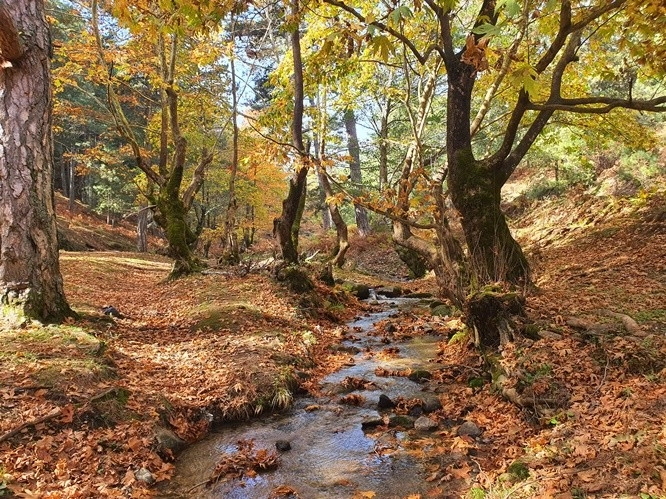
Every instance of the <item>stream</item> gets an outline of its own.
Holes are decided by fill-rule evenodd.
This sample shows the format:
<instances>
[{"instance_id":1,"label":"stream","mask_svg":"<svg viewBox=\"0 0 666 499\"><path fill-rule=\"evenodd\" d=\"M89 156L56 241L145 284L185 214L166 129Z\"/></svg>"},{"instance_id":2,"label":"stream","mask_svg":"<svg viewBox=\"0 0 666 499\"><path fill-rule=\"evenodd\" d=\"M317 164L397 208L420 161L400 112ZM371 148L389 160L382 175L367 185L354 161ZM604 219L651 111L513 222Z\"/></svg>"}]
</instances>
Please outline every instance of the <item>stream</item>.
<instances>
[{"instance_id":1,"label":"stream","mask_svg":"<svg viewBox=\"0 0 666 499\"><path fill-rule=\"evenodd\" d=\"M405 430L398 425L375 436L365 432L380 423L382 416L395 416L391 409L378 409L380 393L394 400L401 396L407 399L418 398L433 401L435 394L422 392L424 386L403 376L376 376L375 368L399 371L408 369L435 370L442 366L433 362L441 336L416 336L407 341L383 344L380 337L370 334L377 321L393 317L398 310L417 305L417 299L400 298L377 301L384 309L349 323L349 338L342 343L342 347L361 351L353 355L353 362L321 380L322 397L298 397L289 411L262 417L246 423L236 423L221 428L187 449L176 462L177 472L163 497L180 498L269 498L280 486L288 486L302 498L350 498L362 491L372 491L380 498L400 498L425 492L429 489L423 464L406 451L410 438L418 438L419 432ZM275 450L277 441L289 441L291 449L280 453L278 468L249 478L222 481L210 487L197 486L207 479L222 454L236 452L238 440L254 440L255 448ZM347 377L360 378L370 383L358 391L341 390ZM355 393L364 399L360 406L340 404L340 397ZM396 356L379 355L387 346L399 348Z\"/></svg>"}]
</instances>

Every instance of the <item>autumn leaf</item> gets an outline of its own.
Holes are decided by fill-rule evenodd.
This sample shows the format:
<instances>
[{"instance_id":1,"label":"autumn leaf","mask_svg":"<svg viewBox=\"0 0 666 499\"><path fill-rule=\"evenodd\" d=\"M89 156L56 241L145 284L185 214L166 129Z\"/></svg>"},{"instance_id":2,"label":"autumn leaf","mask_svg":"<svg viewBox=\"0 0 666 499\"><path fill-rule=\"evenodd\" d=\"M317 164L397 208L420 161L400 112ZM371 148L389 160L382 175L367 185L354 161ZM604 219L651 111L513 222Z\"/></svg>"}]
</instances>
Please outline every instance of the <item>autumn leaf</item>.
<instances>
[{"instance_id":1,"label":"autumn leaf","mask_svg":"<svg viewBox=\"0 0 666 499\"><path fill-rule=\"evenodd\" d=\"M75 410L74 411L74 406L72 404L68 404L61 408L61 414L60 421L65 424L70 423L73 421Z\"/></svg>"}]
</instances>

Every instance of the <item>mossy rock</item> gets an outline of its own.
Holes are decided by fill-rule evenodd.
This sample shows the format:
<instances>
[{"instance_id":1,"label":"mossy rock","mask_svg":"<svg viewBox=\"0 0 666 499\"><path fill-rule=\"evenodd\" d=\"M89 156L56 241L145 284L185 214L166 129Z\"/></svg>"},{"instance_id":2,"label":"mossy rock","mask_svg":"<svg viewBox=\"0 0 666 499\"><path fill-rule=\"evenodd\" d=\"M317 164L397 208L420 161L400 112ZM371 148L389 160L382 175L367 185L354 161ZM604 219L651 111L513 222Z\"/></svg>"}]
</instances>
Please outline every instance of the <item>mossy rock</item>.
<instances>
[{"instance_id":1,"label":"mossy rock","mask_svg":"<svg viewBox=\"0 0 666 499\"><path fill-rule=\"evenodd\" d=\"M344 289L354 296L360 300L364 300L370 298L370 289L367 285L363 284L348 282L344 282L342 285L343 289Z\"/></svg>"},{"instance_id":2,"label":"mossy rock","mask_svg":"<svg viewBox=\"0 0 666 499\"><path fill-rule=\"evenodd\" d=\"M431 309L431 312L432 316L439 316L443 317L446 316L450 316L452 315L454 310L453 307L449 306L445 304L441 304Z\"/></svg>"},{"instance_id":3,"label":"mossy rock","mask_svg":"<svg viewBox=\"0 0 666 499\"><path fill-rule=\"evenodd\" d=\"M414 418L404 415L394 415L389 418L389 427L393 427L414 428Z\"/></svg>"},{"instance_id":4,"label":"mossy rock","mask_svg":"<svg viewBox=\"0 0 666 499\"><path fill-rule=\"evenodd\" d=\"M425 259L419 254L411 249L405 248L396 244L395 249L400 258L409 269L410 277L413 278L423 278L428 270L428 265Z\"/></svg>"},{"instance_id":5,"label":"mossy rock","mask_svg":"<svg viewBox=\"0 0 666 499\"><path fill-rule=\"evenodd\" d=\"M277 280L286 286L291 291L295 293L305 293L314 289L314 284L306 272L298 266L291 265L282 268L277 273Z\"/></svg>"}]
</instances>

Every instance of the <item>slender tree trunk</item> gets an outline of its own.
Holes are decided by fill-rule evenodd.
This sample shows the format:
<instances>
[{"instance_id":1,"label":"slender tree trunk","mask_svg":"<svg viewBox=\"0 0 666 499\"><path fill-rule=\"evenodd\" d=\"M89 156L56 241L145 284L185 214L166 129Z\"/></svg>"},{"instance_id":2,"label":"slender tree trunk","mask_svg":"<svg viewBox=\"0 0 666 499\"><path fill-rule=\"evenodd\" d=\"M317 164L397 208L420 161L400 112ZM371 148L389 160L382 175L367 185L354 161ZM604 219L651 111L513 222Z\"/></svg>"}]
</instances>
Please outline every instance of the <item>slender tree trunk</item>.
<instances>
[{"instance_id":1,"label":"slender tree trunk","mask_svg":"<svg viewBox=\"0 0 666 499\"><path fill-rule=\"evenodd\" d=\"M336 229L337 243L332 254L331 264L340 268L344 265L345 255L349 247L348 236L348 227L341 214L338 206L334 199L334 193L327 175L325 168L326 153L327 119L326 109L327 107L327 89L325 85L320 85L319 89L318 110L318 123L316 137L316 142L318 146L315 163L317 172L331 219Z\"/></svg>"},{"instance_id":2,"label":"slender tree trunk","mask_svg":"<svg viewBox=\"0 0 666 499\"><path fill-rule=\"evenodd\" d=\"M149 213L150 207L146 207L141 209L137 214L137 251L141 253L147 252L147 233Z\"/></svg>"},{"instance_id":3,"label":"slender tree trunk","mask_svg":"<svg viewBox=\"0 0 666 499\"><path fill-rule=\"evenodd\" d=\"M303 138L304 89L303 78L303 70L301 54L299 24L292 29L291 40L293 57L294 75L294 104L292 130L292 143L298 154L296 169L296 173L290 180L287 198L283 202L283 209L280 217L274 220L274 234L278 240L285 263L298 264L298 240L300 224L305 202L308 167L305 161L306 155ZM299 0L291 0L291 14L297 20L300 15L300 9Z\"/></svg>"},{"instance_id":4,"label":"slender tree trunk","mask_svg":"<svg viewBox=\"0 0 666 499\"><path fill-rule=\"evenodd\" d=\"M325 192L323 175L324 177L325 173L321 169L317 169L317 176L319 187L319 203L321 207L322 219L322 226L325 232L326 231L330 230L333 224L330 211L326 200L327 196ZM314 138L315 160L319 160L320 143L319 138L319 134L315 133ZM314 107L314 101L311 100L310 104ZM316 108L321 108L318 104Z\"/></svg>"},{"instance_id":5,"label":"slender tree trunk","mask_svg":"<svg viewBox=\"0 0 666 499\"><path fill-rule=\"evenodd\" d=\"M330 230L333 224L330 211L327 203L326 202L327 194L326 196L324 185L324 173L318 170L317 176L320 190L319 201L321 206L322 216L322 226L325 232L326 231ZM317 144L314 145L317 147Z\"/></svg>"},{"instance_id":6,"label":"slender tree trunk","mask_svg":"<svg viewBox=\"0 0 666 499\"><path fill-rule=\"evenodd\" d=\"M228 190L229 192L229 203L228 203L223 236L223 246L225 249L222 259L225 263L234 265L240 262L238 239L236 232L236 224L237 202L235 192L235 185L238 167L238 146L239 132L237 120L238 107L236 83L235 56L232 50L230 58L232 97L232 127L233 131L232 142L232 157ZM232 34L235 29L235 19L232 12L231 25Z\"/></svg>"},{"instance_id":7,"label":"slender tree trunk","mask_svg":"<svg viewBox=\"0 0 666 499\"><path fill-rule=\"evenodd\" d=\"M51 132L52 108L50 64L50 40L42 0L15 0L0 4L0 52L7 62L0 67L0 316L33 318L40 320L59 320L72 313L65 299L59 266L54 197L52 188L53 156ZM23 53L18 33L22 33L25 49Z\"/></svg>"},{"instance_id":8,"label":"slender tree trunk","mask_svg":"<svg viewBox=\"0 0 666 499\"><path fill-rule=\"evenodd\" d=\"M76 195L75 180L75 170L74 161L70 159L69 164L69 175L68 198L68 203L69 211L73 212L75 208Z\"/></svg>"},{"instance_id":9,"label":"slender tree trunk","mask_svg":"<svg viewBox=\"0 0 666 499\"><path fill-rule=\"evenodd\" d=\"M349 108L344 112L344 119L348 140L348 149L350 157L349 165L350 169L350 177L356 188L362 187L362 175L360 163L360 147L357 132L357 126L356 117L353 109ZM365 237L371 233L370 226L366 209L359 205L354 204L356 224L361 237Z\"/></svg>"}]
</instances>

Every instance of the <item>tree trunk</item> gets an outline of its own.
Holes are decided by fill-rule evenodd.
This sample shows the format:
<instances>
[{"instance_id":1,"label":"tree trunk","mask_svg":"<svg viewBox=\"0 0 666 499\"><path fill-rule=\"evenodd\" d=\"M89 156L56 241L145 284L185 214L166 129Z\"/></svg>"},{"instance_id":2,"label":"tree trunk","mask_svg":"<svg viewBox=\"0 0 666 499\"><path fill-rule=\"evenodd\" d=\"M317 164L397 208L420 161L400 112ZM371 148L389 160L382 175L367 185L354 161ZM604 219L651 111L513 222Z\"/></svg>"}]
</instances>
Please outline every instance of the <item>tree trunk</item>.
<instances>
[{"instance_id":1,"label":"tree trunk","mask_svg":"<svg viewBox=\"0 0 666 499\"><path fill-rule=\"evenodd\" d=\"M362 185L362 175L360 165L360 147L357 132L357 125L354 111L349 107L344 114L344 118L345 126L348 138L348 149L350 157L349 165L350 169L350 176L355 188L360 188ZM371 233L367 212L361 205L354 204L356 224L361 237L365 237Z\"/></svg>"},{"instance_id":2,"label":"tree trunk","mask_svg":"<svg viewBox=\"0 0 666 499\"><path fill-rule=\"evenodd\" d=\"M461 215L461 220L470 257L471 270L478 286L494 282L506 282L514 284L526 285L529 281L529 266L520 246L512 236L507 224L505 216L500 207L502 186L493 174L494 168L488 165L473 159L470 154L465 154L461 152L451 167L451 180L449 185L453 202Z\"/></svg>"},{"instance_id":3,"label":"tree trunk","mask_svg":"<svg viewBox=\"0 0 666 499\"><path fill-rule=\"evenodd\" d=\"M304 87L300 40L300 23L292 28L291 39L294 73L294 104L292 128L292 143L299 157L300 162L297 166L295 175L290 179L288 196L283 202L283 209L280 217L274 220L274 234L278 240L284 260L289 264L298 264L298 238L301 218L305 202L308 167L304 160L306 155L303 139ZM298 0L291 0L291 14L297 20L300 15L300 6Z\"/></svg>"},{"instance_id":4,"label":"tree trunk","mask_svg":"<svg viewBox=\"0 0 666 499\"><path fill-rule=\"evenodd\" d=\"M235 57L233 51L230 58L232 97L232 157L228 190L229 194L229 200L224 227L223 242L224 253L221 260L227 264L232 265L237 265L240 261L238 238L236 232L236 223L237 203L235 191L235 185L238 168L238 152L239 130L237 121L238 103L236 84ZM233 12L231 15L231 31L234 32L235 28L235 20Z\"/></svg>"},{"instance_id":5,"label":"tree trunk","mask_svg":"<svg viewBox=\"0 0 666 499\"><path fill-rule=\"evenodd\" d=\"M201 269L201 264L195 256L192 250L197 240L186 219L187 211L177 192L173 192L181 183L171 183L161 190L156 202L157 208L155 215L156 222L165 230L165 234L168 244L167 253L174 261L169 278L174 279Z\"/></svg>"},{"instance_id":6,"label":"tree trunk","mask_svg":"<svg viewBox=\"0 0 666 499\"><path fill-rule=\"evenodd\" d=\"M322 226L325 232L326 231L330 230L333 224L331 214L328 205L326 201L327 196L325 192L324 185L325 180L324 177L325 174L319 171L317 175L319 184L320 192L319 201L321 206L322 216ZM314 146L318 148L317 144Z\"/></svg>"},{"instance_id":7,"label":"tree trunk","mask_svg":"<svg viewBox=\"0 0 666 499\"><path fill-rule=\"evenodd\" d=\"M330 263L340 268L344 265L345 259L345 255L349 247L348 234L348 228L337 206L331 201L328 207L332 220L336 228L337 239L337 243L333 253L333 257ZM327 198L331 198L334 194L327 176L322 170L322 166L318 165L318 174L322 183L322 187Z\"/></svg>"},{"instance_id":8,"label":"tree trunk","mask_svg":"<svg viewBox=\"0 0 666 499\"><path fill-rule=\"evenodd\" d=\"M137 216L137 251L141 253L147 252L147 232L149 213L150 208L148 207L139 210Z\"/></svg>"},{"instance_id":9,"label":"tree trunk","mask_svg":"<svg viewBox=\"0 0 666 499\"><path fill-rule=\"evenodd\" d=\"M0 69L0 306L0 315L31 318L41 320L58 320L72 314L64 295L62 278L59 267L55 208L52 185L53 154L51 134L52 104L50 81L50 40L42 0L15 0L0 4L0 53L11 63ZM21 46L18 32L23 34L26 51L23 55L17 48Z\"/></svg>"},{"instance_id":10,"label":"tree trunk","mask_svg":"<svg viewBox=\"0 0 666 499\"><path fill-rule=\"evenodd\" d=\"M76 197L75 178L76 175L74 161L70 159L68 163L69 163L69 173L68 200L68 205L70 213L74 213Z\"/></svg>"},{"instance_id":11,"label":"tree trunk","mask_svg":"<svg viewBox=\"0 0 666 499\"><path fill-rule=\"evenodd\" d=\"M475 68L460 61L449 68L449 82L447 106L447 150L449 169L448 183L453 204L461 216L461 221L470 257L471 287L477 289L484 284L495 282L506 282L525 285L529 280L529 267L522 250L511 234L500 206L500 195L503 182L498 172L498 165L478 161L474 158L471 145L470 120L471 96L475 78Z\"/></svg>"}]
</instances>

